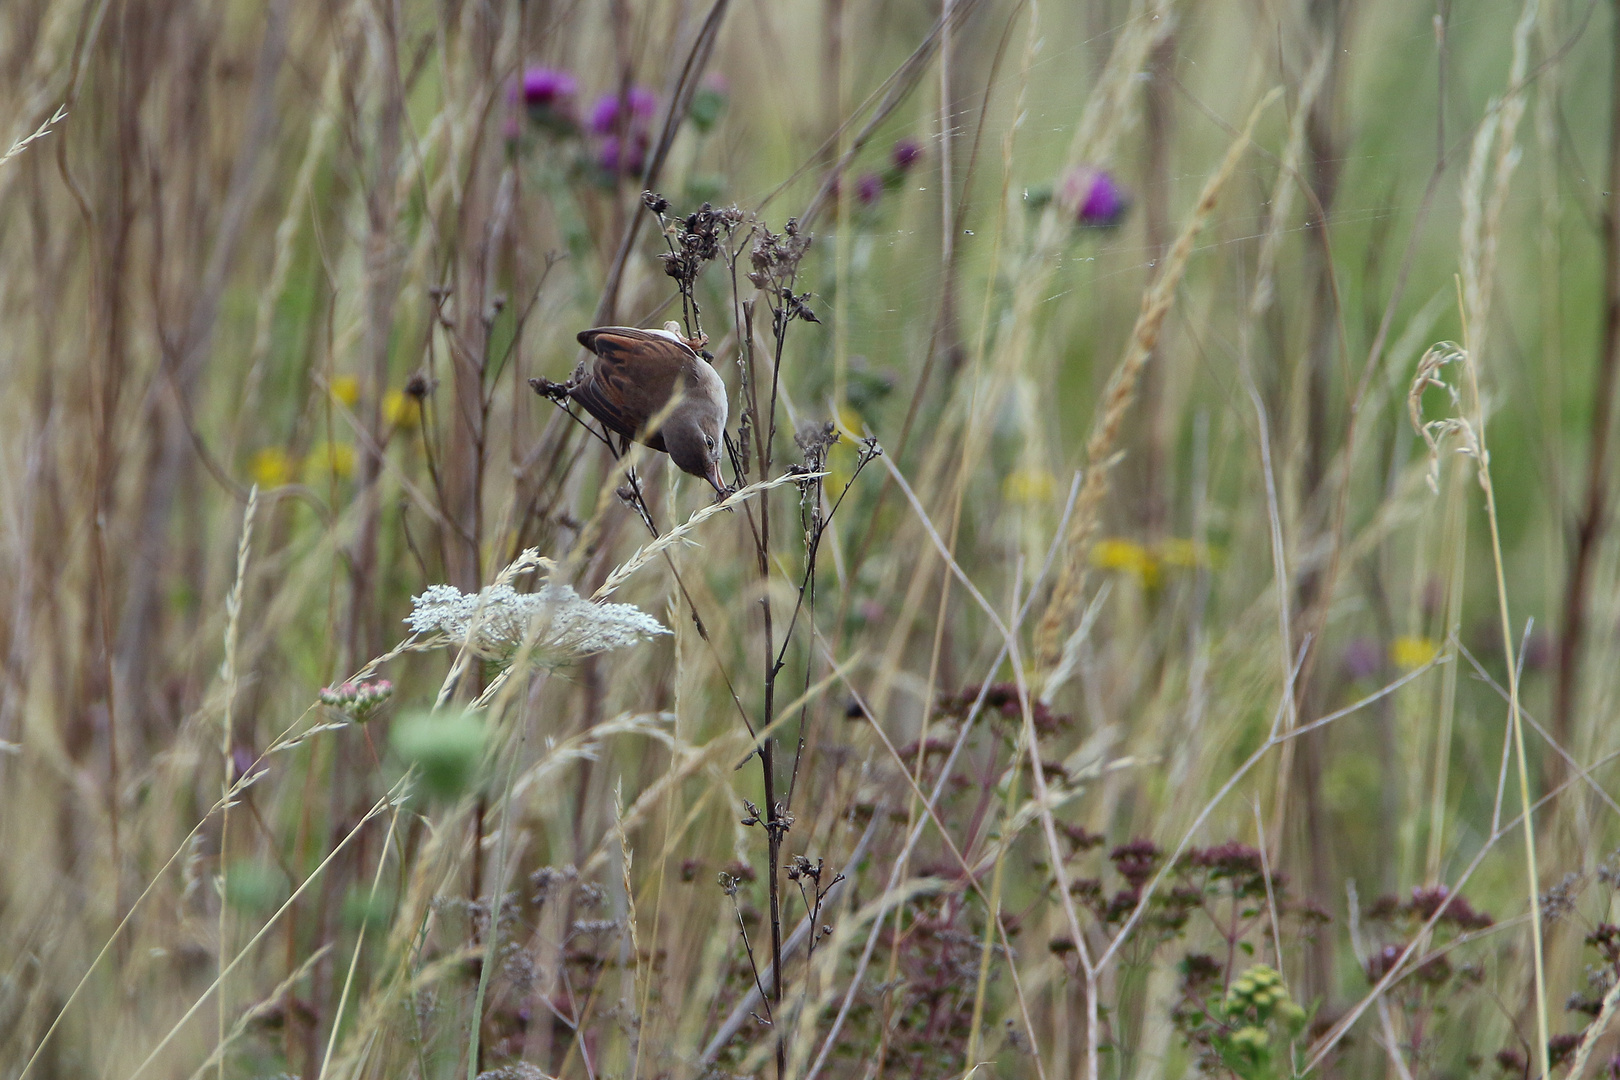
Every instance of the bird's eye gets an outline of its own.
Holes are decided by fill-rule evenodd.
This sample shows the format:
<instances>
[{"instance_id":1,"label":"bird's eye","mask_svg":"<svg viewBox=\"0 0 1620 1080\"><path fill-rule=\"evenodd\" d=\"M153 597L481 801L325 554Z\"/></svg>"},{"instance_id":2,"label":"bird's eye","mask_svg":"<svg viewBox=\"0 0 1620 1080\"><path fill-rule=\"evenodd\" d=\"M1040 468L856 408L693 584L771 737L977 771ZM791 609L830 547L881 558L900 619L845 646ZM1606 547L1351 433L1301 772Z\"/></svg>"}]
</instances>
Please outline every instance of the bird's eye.
<instances>
[{"instance_id":1,"label":"bird's eye","mask_svg":"<svg viewBox=\"0 0 1620 1080\"><path fill-rule=\"evenodd\" d=\"M712 451L715 447L715 440L709 436L705 436L705 441L707 445L708 449Z\"/></svg>"}]
</instances>

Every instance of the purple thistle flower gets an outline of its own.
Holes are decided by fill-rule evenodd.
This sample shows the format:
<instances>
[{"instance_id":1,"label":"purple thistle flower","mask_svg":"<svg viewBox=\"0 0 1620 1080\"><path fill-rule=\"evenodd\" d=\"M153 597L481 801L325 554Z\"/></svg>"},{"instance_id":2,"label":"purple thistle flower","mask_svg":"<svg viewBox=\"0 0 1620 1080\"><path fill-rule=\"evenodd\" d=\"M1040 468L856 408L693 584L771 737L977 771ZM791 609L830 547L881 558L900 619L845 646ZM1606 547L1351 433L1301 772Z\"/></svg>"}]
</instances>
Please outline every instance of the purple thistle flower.
<instances>
[{"instance_id":1,"label":"purple thistle flower","mask_svg":"<svg viewBox=\"0 0 1620 1080\"><path fill-rule=\"evenodd\" d=\"M621 114L621 100L618 94L607 94L598 98L592 107L589 120L589 128L592 133L600 136L612 134L619 127ZM658 103L656 95L646 87L632 86L627 93L623 102L629 106L630 118L629 129L634 130L643 125L637 122L649 120L657 109Z\"/></svg>"},{"instance_id":2,"label":"purple thistle flower","mask_svg":"<svg viewBox=\"0 0 1620 1080\"><path fill-rule=\"evenodd\" d=\"M610 133L616 124L619 113L619 102L616 95L605 95L597 99L591 109L588 125L593 134L602 135Z\"/></svg>"},{"instance_id":3,"label":"purple thistle flower","mask_svg":"<svg viewBox=\"0 0 1620 1080\"><path fill-rule=\"evenodd\" d=\"M882 177L876 173L869 172L862 175L857 179L855 193L857 198L862 205L871 206L877 202L882 193L884 185Z\"/></svg>"},{"instance_id":4,"label":"purple thistle flower","mask_svg":"<svg viewBox=\"0 0 1620 1080\"><path fill-rule=\"evenodd\" d=\"M1107 227L1117 224L1126 210L1128 199L1124 190L1105 170L1080 165L1072 170L1063 181L1063 204L1073 207L1076 222L1084 227Z\"/></svg>"},{"instance_id":5,"label":"purple thistle flower","mask_svg":"<svg viewBox=\"0 0 1620 1080\"><path fill-rule=\"evenodd\" d=\"M644 168L648 140L646 134L635 134L628 139L628 151L620 152L625 144L618 136L610 135L601 140L596 161L602 170L609 173L639 174Z\"/></svg>"},{"instance_id":6,"label":"purple thistle flower","mask_svg":"<svg viewBox=\"0 0 1620 1080\"><path fill-rule=\"evenodd\" d=\"M521 79L511 87L510 96L514 106L521 102L526 108L530 122L557 135L564 136L573 134L577 129L575 95L578 88L575 79L567 72L549 68L532 67L525 70ZM520 133L515 115L508 122L505 134L509 143L516 143Z\"/></svg>"},{"instance_id":7,"label":"purple thistle flower","mask_svg":"<svg viewBox=\"0 0 1620 1080\"><path fill-rule=\"evenodd\" d=\"M909 171L921 158L923 154L923 148L915 139L903 138L894 144L891 154L893 165L896 170L902 173Z\"/></svg>"},{"instance_id":8,"label":"purple thistle flower","mask_svg":"<svg viewBox=\"0 0 1620 1080\"><path fill-rule=\"evenodd\" d=\"M644 87L632 86L627 94L633 116L637 118L649 118L655 114L658 106L658 99L654 92Z\"/></svg>"},{"instance_id":9,"label":"purple thistle flower","mask_svg":"<svg viewBox=\"0 0 1620 1080\"><path fill-rule=\"evenodd\" d=\"M577 88L576 80L567 72L543 67L532 67L524 71L521 86L523 102L531 107L555 105L573 97Z\"/></svg>"}]
</instances>

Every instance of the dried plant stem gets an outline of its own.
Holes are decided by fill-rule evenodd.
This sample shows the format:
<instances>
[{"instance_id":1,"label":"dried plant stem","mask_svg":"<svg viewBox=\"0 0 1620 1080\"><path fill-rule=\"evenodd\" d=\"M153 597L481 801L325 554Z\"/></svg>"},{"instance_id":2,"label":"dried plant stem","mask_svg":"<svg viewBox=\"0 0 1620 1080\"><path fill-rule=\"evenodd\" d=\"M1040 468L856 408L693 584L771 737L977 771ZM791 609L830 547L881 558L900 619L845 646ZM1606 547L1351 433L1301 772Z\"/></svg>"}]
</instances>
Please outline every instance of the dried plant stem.
<instances>
[{"instance_id":1,"label":"dried plant stem","mask_svg":"<svg viewBox=\"0 0 1620 1080\"><path fill-rule=\"evenodd\" d=\"M1249 143L1260 116L1281 94L1280 88L1273 88L1253 109L1240 135L1229 147L1223 161L1204 186L1190 216L1153 283L1143 297L1141 309L1128 344L1103 393L1099 414L1087 447L1087 463L1075 514L1070 524L1058 582L1034 633L1033 662L1039 679L1050 672L1060 658L1066 623L1079 607L1091 542L1100 522L1102 503L1108 491L1109 468L1125 417L1133 400L1142 368L1153 351L1196 240Z\"/></svg>"},{"instance_id":2,"label":"dried plant stem","mask_svg":"<svg viewBox=\"0 0 1620 1080\"><path fill-rule=\"evenodd\" d=\"M987 917L981 941L979 961L968 1047L965 1056L965 1063L971 1070L979 1055L980 1037L988 989L991 956L994 950L996 921ZM999 912L1003 893L1005 857L1010 845L1003 845L997 853L994 863L988 904L990 912ZM1015 807L1020 776L1016 760L1011 767L1012 779L1004 806L1009 818Z\"/></svg>"},{"instance_id":3,"label":"dried plant stem","mask_svg":"<svg viewBox=\"0 0 1620 1080\"><path fill-rule=\"evenodd\" d=\"M1620 17L1615 17L1613 28L1607 198L1601 218L1601 235L1605 270L1601 346L1594 374L1591 424L1588 438L1587 485L1564 596L1563 617L1551 728L1561 745L1570 745L1578 695L1581 652L1586 640L1588 582L1609 521L1609 465L1616 386L1620 379Z\"/></svg>"},{"instance_id":4,"label":"dried plant stem","mask_svg":"<svg viewBox=\"0 0 1620 1080\"><path fill-rule=\"evenodd\" d=\"M237 664L242 598L247 573L259 487L255 484L250 490L237 551L235 581L226 601L226 627L221 678L224 696L223 714L221 720L221 753L223 773L220 845L217 878L219 897L218 938L218 973L219 999L217 1013L216 1046L224 1046L228 1002L225 983L226 955L229 946L228 929L229 900L227 891L229 824L232 787L236 780L233 756L234 703L237 686ZM223 1080L225 1064L223 1053L218 1063L218 1075Z\"/></svg>"},{"instance_id":5,"label":"dried plant stem","mask_svg":"<svg viewBox=\"0 0 1620 1080\"><path fill-rule=\"evenodd\" d=\"M1429 820L1429 834L1423 880L1427 883L1438 881L1445 852L1446 819L1452 740L1457 708L1457 683L1460 665L1454 663L1447 666L1442 676L1434 743ZM1465 490L1461 483L1453 483L1447 495L1441 532L1451 553L1450 565L1446 567L1446 650L1454 657L1460 636L1468 538ZM1466 462L1458 462L1459 469L1465 466Z\"/></svg>"},{"instance_id":6,"label":"dried plant stem","mask_svg":"<svg viewBox=\"0 0 1620 1080\"><path fill-rule=\"evenodd\" d=\"M1484 446L1483 422L1481 418L1480 442L1481 450L1479 481L1485 493L1503 647L1508 672L1510 723L1522 809L1525 846L1525 868L1531 918L1532 957L1537 1025L1538 1029L1537 1056L1541 1077L1550 1076L1548 1053L1549 1024L1536 840L1519 699L1519 674L1512 634L1495 497ZM1467 367L1472 379L1472 364Z\"/></svg>"},{"instance_id":7,"label":"dried plant stem","mask_svg":"<svg viewBox=\"0 0 1620 1080\"><path fill-rule=\"evenodd\" d=\"M356 936L355 944L335 1013L333 1017L331 1031L317 1080L325 1080L337 1039L364 943L369 920L362 920ZM397 806L390 818L389 829L380 851L376 869L368 898L368 905L375 903L384 870L388 862L387 855L396 830L399 818L399 810Z\"/></svg>"},{"instance_id":8,"label":"dried plant stem","mask_svg":"<svg viewBox=\"0 0 1620 1080\"><path fill-rule=\"evenodd\" d=\"M626 901L626 921L631 957L626 973L630 983L630 993L624 996L626 1002L638 1001L637 985L643 978L641 959L642 950L638 932L635 891L631 877L633 853L624 824L624 812L622 796L622 785L616 785L613 798L614 818L614 829L619 846L621 879ZM630 1019L635 1033L632 1044L633 1056L630 1080L637 1080L643 1055L645 1010Z\"/></svg>"},{"instance_id":9,"label":"dried plant stem","mask_svg":"<svg viewBox=\"0 0 1620 1080\"><path fill-rule=\"evenodd\" d=\"M1509 725L1504 744L1504 780L1509 752L1514 759L1521 801L1521 818L1525 832L1525 869L1530 912L1534 997L1538 1032L1537 1055L1541 1076L1548 1076L1548 1020L1537 850L1519 696L1519 677L1507 594L1495 496L1486 441L1484 409L1479 390L1476 360L1467 349L1448 342L1433 346L1421 360L1408 395L1408 410L1414 427L1427 444L1431 459L1429 483L1436 488L1440 457L1448 438L1459 442L1458 451L1474 461L1476 478L1485 495L1503 649L1508 671ZM1422 418L1422 396L1429 387L1446 390L1458 407L1458 415L1425 422ZM1456 363L1462 371L1463 392L1442 381L1444 367ZM1460 289L1459 300L1463 302L1465 340L1473 329L1465 299L1466 289Z\"/></svg>"},{"instance_id":10,"label":"dried plant stem","mask_svg":"<svg viewBox=\"0 0 1620 1080\"><path fill-rule=\"evenodd\" d=\"M846 404L849 359L848 350L850 265L853 239L852 218L854 184L846 179L838 185L835 202L834 313L832 324L833 346L833 378L832 401L835 409L841 413ZM848 5L839 3L834 16L836 25L828 29L839 44L837 50L837 66L831 74L834 84L838 117L849 115L850 78L852 66L849 61L850 50L842 46L847 36ZM850 124L840 124L836 132L838 161L849 161L852 132ZM949 26L949 0L940 20L942 39ZM941 70L945 68L942 43Z\"/></svg>"},{"instance_id":11,"label":"dried plant stem","mask_svg":"<svg viewBox=\"0 0 1620 1080\"><path fill-rule=\"evenodd\" d=\"M765 1000L760 987L774 985L775 969L768 966L760 975L757 983L733 1009L706 1045L697 1062L698 1068L706 1068L714 1063L719 1054ZM856 877L876 831L879 820L875 815L857 842L838 877L844 879L833 886L824 899L830 904L836 901L846 885L850 885ZM818 929L807 913L784 943L784 957L794 956Z\"/></svg>"}]
</instances>

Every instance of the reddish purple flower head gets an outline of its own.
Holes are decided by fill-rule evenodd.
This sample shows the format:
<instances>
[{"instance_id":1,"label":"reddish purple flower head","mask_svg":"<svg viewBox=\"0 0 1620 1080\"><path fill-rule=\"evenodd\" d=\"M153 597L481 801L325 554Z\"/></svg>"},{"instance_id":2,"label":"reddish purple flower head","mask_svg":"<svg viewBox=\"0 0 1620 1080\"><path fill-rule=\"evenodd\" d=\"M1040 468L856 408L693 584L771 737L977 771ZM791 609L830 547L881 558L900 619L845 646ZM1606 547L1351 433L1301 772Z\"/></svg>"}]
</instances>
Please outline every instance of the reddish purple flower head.
<instances>
[{"instance_id":1,"label":"reddish purple flower head","mask_svg":"<svg viewBox=\"0 0 1620 1080\"><path fill-rule=\"evenodd\" d=\"M883 191L883 178L876 173L868 172L857 178L855 191L856 197L862 205L870 206L877 202Z\"/></svg>"},{"instance_id":2,"label":"reddish purple flower head","mask_svg":"<svg viewBox=\"0 0 1620 1080\"><path fill-rule=\"evenodd\" d=\"M602 139L598 147L597 161L602 170L609 173L639 174L645 166L648 138L644 133L632 134L627 140L621 140L618 136L610 135Z\"/></svg>"},{"instance_id":3,"label":"reddish purple flower head","mask_svg":"<svg viewBox=\"0 0 1620 1080\"><path fill-rule=\"evenodd\" d=\"M556 105L573 97L577 89L576 80L567 72L543 67L531 67L524 72L521 86L524 103L532 107Z\"/></svg>"},{"instance_id":4,"label":"reddish purple flower head","mask_svg":"<svg viewBox=\"0 0 1620 1080\"><path fill-rule=\"evenodd\" d=\"M1104 170L1086 166L1078 166L1065 177L1062 188L1064 204L1074 208L1076 223L1086 227L1105 227L1117 224L1127 208L1128 198L1123 188Z\"/></svg>"},{"instance_id":5,"label":"reddish purple flower head","mask_svg":"<svg viewBox=\"0 0 1620 1080\"><path fill-rule=\"evenodd\" d=\"M607 94L597 99L591 110L589 126L591 132L599 136L612 134L619 128L621 120L621 98L616 94ZM656 95L646 87L632 86L624 97L630 113L628 127L632 130L645 126L657 109L658 103Z\"/></svg>"},{"instance_id":6,"label":"reddish purple flower head","mask_svg":"<svg viewBox=\"0 0 1620 1080\"><path fill-rule=\"evenodd\" d=\"M902 173L909 171L921 158L923 154L923 148L915 139L905 138L894 143L891 156L894 168Z\"/></svg>"}]
</instances>

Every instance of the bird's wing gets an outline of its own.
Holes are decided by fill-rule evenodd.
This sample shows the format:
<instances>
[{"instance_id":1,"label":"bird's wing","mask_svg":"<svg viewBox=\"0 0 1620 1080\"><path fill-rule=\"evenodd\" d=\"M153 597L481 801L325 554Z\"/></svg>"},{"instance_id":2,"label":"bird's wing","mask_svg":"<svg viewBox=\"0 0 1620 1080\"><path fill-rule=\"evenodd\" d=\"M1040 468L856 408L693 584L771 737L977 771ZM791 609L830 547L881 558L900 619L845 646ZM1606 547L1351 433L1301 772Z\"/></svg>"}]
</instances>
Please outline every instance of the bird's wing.
<instances>
[{"instance_id":1,"label":"bird's wing","mask_svg":"<svg viewBox=\"0 0 1620 1080\"><path fill-rule=\"evenodd\" d=\"M645 424L667 404L681 382L683 370L695 356L690 349L666 335L625 327L603 327L581 332L577 340L598 357L592 371L570 394L610 429L629 438L637 438ZM663 450L663 437L656 432L644 441L654 449Z\"/></svg>"}]
</instances>

